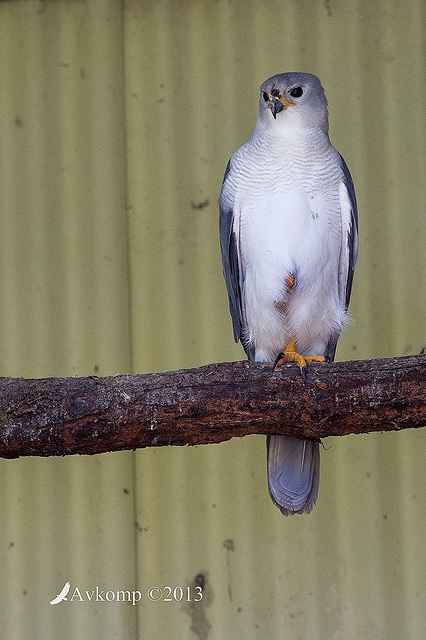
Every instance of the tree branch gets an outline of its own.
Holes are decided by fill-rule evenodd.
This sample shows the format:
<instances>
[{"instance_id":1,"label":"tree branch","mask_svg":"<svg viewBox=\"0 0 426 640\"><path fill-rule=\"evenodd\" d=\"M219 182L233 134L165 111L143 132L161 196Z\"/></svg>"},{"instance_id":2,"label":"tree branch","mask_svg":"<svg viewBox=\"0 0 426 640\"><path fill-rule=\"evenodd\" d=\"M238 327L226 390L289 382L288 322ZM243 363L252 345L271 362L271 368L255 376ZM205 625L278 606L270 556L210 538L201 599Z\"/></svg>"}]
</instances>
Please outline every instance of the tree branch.
<instances>
[{"instance_id":1,"label":"tree branch","mask_svg":"<svg viewBox=\"0 0 426 640\"><path fill-rule=\"evenodd\" d=\"M358 361L329 364L309 364L307 383L303 382L296 365L284 365L273 372L270 365L245 362L213 364L195 369L143 375L119 375L110 377L23 379L0 378L0 457L41 456L89 454L154 446L216 443L249 434L279 434L318 439L327 436L422 427L426 425L426 357L422 355L389 359Z\"/></svg>"}]
</instances>

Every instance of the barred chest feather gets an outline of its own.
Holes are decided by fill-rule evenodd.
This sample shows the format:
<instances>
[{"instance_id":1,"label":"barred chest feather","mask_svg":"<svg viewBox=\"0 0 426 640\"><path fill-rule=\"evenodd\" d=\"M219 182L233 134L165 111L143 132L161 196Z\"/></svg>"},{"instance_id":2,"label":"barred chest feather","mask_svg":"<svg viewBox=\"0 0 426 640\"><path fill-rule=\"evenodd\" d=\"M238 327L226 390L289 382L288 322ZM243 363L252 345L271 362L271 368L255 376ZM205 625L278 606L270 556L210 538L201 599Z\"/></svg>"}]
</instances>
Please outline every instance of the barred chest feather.
<instances>
[{"instance_id":1,"label":"barred chest feather","mask_svg":"<svg viewBox=\"0 0 426 640\"><path fill-rule=\"evenodd\" d=\"M249 152L255 156L236 165L244 167L250 166L250 171L238 172L237 167L234 173L238 186L234 203L234 228L239 248L242 289L245 311L246 337L255 348L256 360L272 360L293 336L296 340L296 347L300 354L323 354L330 337L340 334L345 318L345 311L339 296L338 279L341 238L341 217L339 186L342 180L337 151L328 144L323 155L321 147L315 155L310 148L311 166L306 166L300 153L277 155L273 153L261 153L252 144Z\"/></svg>"}]
</instances>

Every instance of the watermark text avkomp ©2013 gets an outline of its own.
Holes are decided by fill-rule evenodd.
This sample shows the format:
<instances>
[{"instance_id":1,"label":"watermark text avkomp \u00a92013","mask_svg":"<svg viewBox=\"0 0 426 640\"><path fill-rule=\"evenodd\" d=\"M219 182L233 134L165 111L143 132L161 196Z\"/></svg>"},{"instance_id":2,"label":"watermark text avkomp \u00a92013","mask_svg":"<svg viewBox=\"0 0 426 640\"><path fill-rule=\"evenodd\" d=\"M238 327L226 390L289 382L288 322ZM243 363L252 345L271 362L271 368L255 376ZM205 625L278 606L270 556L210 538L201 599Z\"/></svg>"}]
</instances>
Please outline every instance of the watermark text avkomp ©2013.
<instances>
[{"instance_id":1,"label":"watermark text avkomp \u00a92013","mask_svg":"<svg viewBox=\"0 0 426 640\"><path fill-rule=\"evenodd\" d=\"M198 602L202 600L203 596L203 591L201 586L153 586L143 590L115 590L101 589L98 585L93 589L87 590L81 589L77 586L71 588L71 582L67 581L59 593L50 602L51 605L55 605L64 601L71 602L130 602L133 606L144 599L156 602L160 601L165 602Z\"/></svg>"}]
</instances>

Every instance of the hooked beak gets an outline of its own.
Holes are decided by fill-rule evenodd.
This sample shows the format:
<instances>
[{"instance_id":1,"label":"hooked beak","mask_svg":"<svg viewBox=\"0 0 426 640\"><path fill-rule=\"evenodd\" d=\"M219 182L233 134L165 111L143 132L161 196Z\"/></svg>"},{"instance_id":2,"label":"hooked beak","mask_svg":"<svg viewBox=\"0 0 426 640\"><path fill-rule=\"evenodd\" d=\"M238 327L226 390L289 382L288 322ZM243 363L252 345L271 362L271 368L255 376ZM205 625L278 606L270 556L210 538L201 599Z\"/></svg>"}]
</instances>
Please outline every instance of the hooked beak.
<instances>
[{"instance_id":1,"label":"hooked beak","mask_svg":"<svg viewBox=\"0 0 426 640\"><path fill-rule=\"evenodd\" d=\"M271 111L274 118L275 119L276 119L276 115L283 110L284 110L284 106L282 102L278 99L274 99L271 105Z\"/></svg>"},{"instance_id":2,"label":"hooked beak","mask_svg":"<svg viewBox=\"0 0 426 640\"><path fill-rule=\"evenodd\" d=\"M283 96L279 97L275 97L270 94L269 97L270 101L268 106L271 110L274 119L276 119L277 114L286 109L290 106L294 106L295 103L287 101Z\"/></svg>"}]
</instances>

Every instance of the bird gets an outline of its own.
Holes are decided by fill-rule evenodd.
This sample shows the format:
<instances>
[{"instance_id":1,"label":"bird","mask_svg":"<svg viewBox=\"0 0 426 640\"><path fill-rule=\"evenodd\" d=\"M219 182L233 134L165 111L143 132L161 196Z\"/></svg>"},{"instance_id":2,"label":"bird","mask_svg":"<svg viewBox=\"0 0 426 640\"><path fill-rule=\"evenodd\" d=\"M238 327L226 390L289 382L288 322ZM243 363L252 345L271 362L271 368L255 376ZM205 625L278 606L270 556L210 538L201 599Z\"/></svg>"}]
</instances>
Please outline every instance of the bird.
<instances>
[{"instance_id":1,"label":"bird","mask_svg":"<svg viewBox=\"0 0 426 640\"><path fill-rule=\"evenodd\" d=\"M319 78L311 73L289 72L271 76L260 87L258 116L251 136L232 156L226 168L219 199L219 232L222 260L235 341L240 341L250 361L270 363L274 368L286 362L297 362L304 382L309 361L334 361L337 341L345 325L349 323L348 308L358 250L358 218L356 197L352 177L343 158L330 142L327 99ZM318 499L320 455L318 441L270 434L267 438L267 467L269 492L272 500L284 515L310 512ZM246 94L244 90L235 94L234 100L238 110L245 109Z\"/></svg>"},{"instance_id":2,"label":"bird","mask_svg":"<svg viewBox=\"0 0 426 640\"><path fill-rule=\"evenodd\" d=\"M53 599L50 602L51 605L55 605L63 601L63 600L67 601L67 596L69 592L71 584L69 581L67 581L59 594Z\"/></svg>"}]
</instances>

